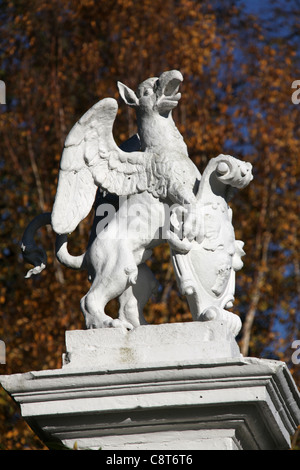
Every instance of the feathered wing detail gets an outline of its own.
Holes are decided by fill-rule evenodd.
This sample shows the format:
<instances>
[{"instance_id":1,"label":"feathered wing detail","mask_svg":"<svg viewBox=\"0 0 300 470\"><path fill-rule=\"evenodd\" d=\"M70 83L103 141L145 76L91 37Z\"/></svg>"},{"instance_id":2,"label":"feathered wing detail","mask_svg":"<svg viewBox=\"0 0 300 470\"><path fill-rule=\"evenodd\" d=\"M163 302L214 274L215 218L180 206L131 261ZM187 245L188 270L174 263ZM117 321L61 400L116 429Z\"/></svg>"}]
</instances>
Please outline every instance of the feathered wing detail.
<instances>
[{"instance_id":1,"label":"feathered wing detail","mask_svg":"<svg viewBox=\"0 0 300 470\"><path fill-rule=\"evenodd\" d=\"M151 170L151 154L137 151L130 152L126 152L120 149L116 144L114 140L112 130L118 109L117 101L111 98L107 98L95 105L96 112L94 115L95 119L90 124L97 133L97 135L91 130L88 148L85 154L85 160L94 178L96 184L108 192L116 194L120 196L128 196L141 191L147 190L148 186L148 175ZM81 120L86 123L85 114ZM90 117L86 118L90 123Z\"/></svg>"},{"instance_id":2,"label":"feathered wing detail","mask_svg":"<svg viewBox=\"0 0 300 470\"><path fill-rule=\"evenodd\" d=\"M97 188L90 172L86 165L84 158L85 148L85 130L78 121L71 130L66 139L61 159L57 190L51 217L51 222L53 230L59 234L64 234L71 233L83 219L87 216L90 211L94 201Z\"/></svg>"},{"instance_id":3,"label":"feathered wing detail","mask_svg":"<svg viewBox=\"0 0 300 470\"><path fill-rule=\"evenodd\" d=\"M57 192L53 208L51 219L51 224L54 231L58 234L67 234L73 232L77 226L89 213L92 207L94 201L97 188L89 171L86 167L83 167L79 170L60 170Z\"/></svg>"},{"instance_id":4,"label":"feathered wing detail","mask_svg":"<svg viewBox=\"0 0 300 470\"><path fill-rule=\"evenodd\" d=\"M158 196L152 170L154 154L146 152L126 152L120 149L115 143L112 130L118 109L117 100L110 98L105 98L97 103L81 117L71 130L65 142L61 160L57 191L52 213L51 223L54 231L59 234L71 233L83 219L87 216L91 209L95 198L97 187L101 187L105 191L122 196L127 196L147 190Z\"/></svg>"}]
</instances>

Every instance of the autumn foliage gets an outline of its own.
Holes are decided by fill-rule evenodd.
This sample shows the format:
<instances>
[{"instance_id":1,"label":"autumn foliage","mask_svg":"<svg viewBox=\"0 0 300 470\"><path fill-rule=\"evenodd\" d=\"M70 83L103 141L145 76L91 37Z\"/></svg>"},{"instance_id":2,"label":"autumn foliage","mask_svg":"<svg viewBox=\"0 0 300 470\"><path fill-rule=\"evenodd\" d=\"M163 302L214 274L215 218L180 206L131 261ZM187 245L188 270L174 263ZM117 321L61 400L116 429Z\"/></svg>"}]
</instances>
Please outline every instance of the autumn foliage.
<instances>
[{"instance_id":1,"label":"autumn foliage","mask_svg":"<svg viewBox=\"0 0 300 470\"><path fill-rule=\"evenodd\" d=\"M72 271L59 265L54 256L54 236L50 228L39 231L37 241L47 249L48 269L37 277L25 281L24 276L29 266L24 265L20 252L20 241L26 225L39 213L51 210L55 194L60 157L65 137L81 115L100 99L109 96L119 100L119 109L115 130L115 139L119 144L136 132L134 112L120 102L116 84L118 80L135 89L138 83L151 76L158 76L165 70L178 69L183 73L182 98L173 116L188 146L190 156L202 172L210 158L227 152L252 163L255 180L232 201L236 238L245 241L244 269L237 274L236 300L233 311L241 316L244 326L238 339L244 355L274 358L287 362L296 381L300 385L299 365L291 363L292 342L299 338L300 311L299 204L300 107L292 103L292 82L300 77L299 36L299 1L268 2L264 13L250 12L240 2L209 0L201 2L196 0L52 0L2 0L0 4L0 79L6 83L6 105L0 105L0 169L1 173L0 264L0 337L6 344L6 365L0 365L0 374L7 374L61 367L65 330L85 328L78 303L89 287L85 273ZM148 304L145 313L150 323L191 321L186 299L178 294L167 246L163 245L156 249L150 264L160 283L159 293ZM0 390L0 445L5 449L40 449L44 447L20 418L17 409L5 392ZM75 255L85 251L92 215L70 237L70 249ZM113 316L117 314L117 301L111 301L106 311Z\"/></svg>"}]
</instances>

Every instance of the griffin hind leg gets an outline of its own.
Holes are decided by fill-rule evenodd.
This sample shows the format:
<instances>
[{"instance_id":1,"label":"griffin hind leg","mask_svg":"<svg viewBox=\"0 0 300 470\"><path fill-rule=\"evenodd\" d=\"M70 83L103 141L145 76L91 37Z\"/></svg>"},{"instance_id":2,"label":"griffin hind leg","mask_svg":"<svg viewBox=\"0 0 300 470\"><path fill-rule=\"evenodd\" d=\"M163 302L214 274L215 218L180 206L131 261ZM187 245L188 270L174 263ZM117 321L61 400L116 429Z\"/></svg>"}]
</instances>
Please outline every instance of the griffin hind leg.
<instances>
[{"instance_id":1,"label":"griffin hind leg","mask_svg":"<svg viewBox=\"0 0 300 470\"><path fill-rule=\"evenodd\" d=\"M103 299L100 299L96 291L92 291L87 293L81 300L81 309L83 313L85 320L87 330L88 329L107 328L111 327L116 328L125 328L131 330L133 327L131 323L127 322L127 320L114 319L109 316L105 314L103 306L104 304Z\"/></svg>"},{"instance_id":2,"label":"griffin hind leg","mask_svg":"<svg viewBox=\"0 0 300 470\"><path fill-rule=\"evenodd\" d=\"M110 300L120 297L126 290L130 286L136 283L138 275L138 267L134 255L127 239L113 238L109 239L98 236L91 246L88 254L89 268L89 272L92 283L90 290L81 301L81 307L86 323L87 328L120 327L124 327L131 330L134 326L125 318L113 319L105 314L105 307Z\"/></svg>"},{"instance_id":3,"label":"griffin hind leg","mask_svg":"<svg viewBox=\"0 0 300 470\"><path fill-rule=\"evenodd\" d=\"M104 309L103 303L103 299L100 298L95 289L91 290L82 298L80 303L82 312L84 316L87 329L108 327L112 326L112 318L105 314Z\"/></svg>"},{"instance_id":4,"label":"griffin hind leg","mask_svg":"<svg viewBox=\"0 0 300 470\"><path fill-rule=\"evenodd\" d=\"M157 292L158 282L151 270L144 262L138 268L138 276L135 284L128 287L119 298L120 305L119 312L119 320L130 322L135 327L147 324L147 321L145 320L143 311L146 304L151 296Z\"/></svg>"},{"instance_id":5,"label":"griffin hind leg","mask_svg":"<svg viewBox=\"0 0 300 470\"><path fill-rule=\"evenodd\" d=\"M105 313L105 308L108 302L113 299L121 296L128 287L131 286L132 281L135 282L135 275L134 279L130 279L130 274L134 275L132 270L129 275L124 268L114 272L109 277L101 276L96 274L91 287L87 294L81 299L81 309L85 319L86 326L89 330L91 328L122 327L128 329L132 329L133 327L132 323L122 316L117 319L113 319Z\"/></svg>"}]
</instances>

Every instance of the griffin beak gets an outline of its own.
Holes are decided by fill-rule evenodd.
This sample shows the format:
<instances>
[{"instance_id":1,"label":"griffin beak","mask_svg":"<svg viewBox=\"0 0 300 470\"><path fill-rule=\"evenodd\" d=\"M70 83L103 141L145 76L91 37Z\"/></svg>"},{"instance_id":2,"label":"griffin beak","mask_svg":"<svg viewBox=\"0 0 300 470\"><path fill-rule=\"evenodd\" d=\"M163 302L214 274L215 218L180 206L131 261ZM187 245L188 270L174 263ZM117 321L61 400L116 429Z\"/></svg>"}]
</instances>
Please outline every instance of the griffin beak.
<instances>
[{"instance_id":1,"label":"griffin beak","mask_svg":"<svg viewBox=\"0 0 300 470\"><path fill-rule=\"evenodd\" d=\"M166 109L166 111L169 109L173 109L178 103L182 95L178 91L180 85L183 80L183 76L178 70L173 70L162 73L155 85L155 93L158 98L157 105Z\"/></svg>"},{"instance_id":2,"label":"griffin beak","mask_svg":"<svg viewBox=\"0 0 300 470\"><path fill-rule=\"evenodd\" d=\"M169 71L162 73L156 83L156 90L157 96L167 96L165 97L173 96L176 94L180 85L183 80L183 76L182 76L181 72L180 72L176 70L171 70L173 71Z\"/></svg>"}]
</instances>

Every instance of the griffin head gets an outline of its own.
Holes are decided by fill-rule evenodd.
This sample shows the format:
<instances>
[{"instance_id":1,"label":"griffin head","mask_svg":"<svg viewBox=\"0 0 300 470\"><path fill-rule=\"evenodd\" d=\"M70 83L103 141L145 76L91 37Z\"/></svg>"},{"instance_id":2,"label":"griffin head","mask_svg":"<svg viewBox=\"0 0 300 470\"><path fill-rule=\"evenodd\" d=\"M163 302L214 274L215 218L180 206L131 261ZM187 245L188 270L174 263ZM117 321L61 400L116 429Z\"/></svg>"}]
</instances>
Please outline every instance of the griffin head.
<instances>
[{"instance_id":1,"label":"griffin head","mask_svg":"<svg viewBox=\"0 0 300 470\"><path fill-rule=\"evenodd\" d=\"M159 78L155 77L147 79L139 85L136 93L128 87L122 83L118 81L118 88L121 96L126 104L143 112L157 112L161 115L168 115L170 111L176 107L181 97L181 93L178 92L179 87L184 78L178 70L173 70L162 73Z\"/></svg>"}]
</instances>

